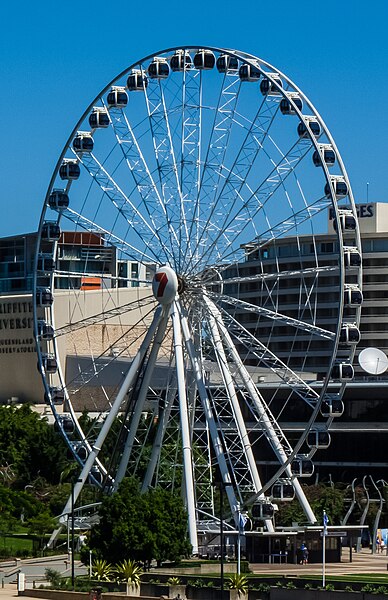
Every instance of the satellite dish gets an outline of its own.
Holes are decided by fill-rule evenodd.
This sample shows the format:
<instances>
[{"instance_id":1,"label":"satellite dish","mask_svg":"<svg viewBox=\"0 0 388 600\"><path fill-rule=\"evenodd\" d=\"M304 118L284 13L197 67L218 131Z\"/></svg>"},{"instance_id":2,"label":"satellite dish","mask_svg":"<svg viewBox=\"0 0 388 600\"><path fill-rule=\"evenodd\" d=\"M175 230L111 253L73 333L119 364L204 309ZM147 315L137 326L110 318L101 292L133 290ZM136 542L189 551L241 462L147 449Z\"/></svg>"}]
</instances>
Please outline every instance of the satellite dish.
<instances>
[{"instance_id":1,"label":"satellite dish","mask_svg":"<svg viewBox=\"0 0 388 600\"><path fill-rule=\"evenodd\" d=\"M370 348L366 348L361 351L358 358L359 363L363 370L371 374L378 375L383 373L387 370L388 366L388 359L385 353L381 350L377 348L371 347Z\"/></svg>"}]
</instances>

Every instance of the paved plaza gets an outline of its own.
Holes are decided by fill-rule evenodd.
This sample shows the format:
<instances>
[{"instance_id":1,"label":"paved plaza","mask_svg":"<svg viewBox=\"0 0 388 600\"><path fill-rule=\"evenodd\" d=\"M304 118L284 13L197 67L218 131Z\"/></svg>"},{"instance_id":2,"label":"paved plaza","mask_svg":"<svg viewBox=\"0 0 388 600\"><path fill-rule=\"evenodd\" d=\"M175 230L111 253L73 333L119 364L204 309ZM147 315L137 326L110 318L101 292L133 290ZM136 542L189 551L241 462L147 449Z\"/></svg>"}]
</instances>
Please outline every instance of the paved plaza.
<instances>
[{"instance_id":1,"label":"paved plaza","mask_svg":"<svg viewBox=\"0 0 388 600\"><path fill-rule=\"evenodd\" d=\"M55 569L66 575L70 576L69 566L66 555L49 560L43 559L18 561L17 565L9 562L0 564L0 576L5 586L0 588L0 600L8 600L18 595L16 579L16 572L20 569L26 573L26 589L31 588L34 577L38 581L44 577L44 572L47 567ZM341 563L326 563L326 576L337 575L372 573L388 574L388 556L381 554L373 555L369 549L364 549L358 553L353 553L351 563L349 559L349 550L344 548ZM303 576L303 574L322 576L322 564L295 565L285 564L250 564L253 573L284 576ZM77 561L76 566L76 574L86 571Z\"/></svg>"}]
</instances>

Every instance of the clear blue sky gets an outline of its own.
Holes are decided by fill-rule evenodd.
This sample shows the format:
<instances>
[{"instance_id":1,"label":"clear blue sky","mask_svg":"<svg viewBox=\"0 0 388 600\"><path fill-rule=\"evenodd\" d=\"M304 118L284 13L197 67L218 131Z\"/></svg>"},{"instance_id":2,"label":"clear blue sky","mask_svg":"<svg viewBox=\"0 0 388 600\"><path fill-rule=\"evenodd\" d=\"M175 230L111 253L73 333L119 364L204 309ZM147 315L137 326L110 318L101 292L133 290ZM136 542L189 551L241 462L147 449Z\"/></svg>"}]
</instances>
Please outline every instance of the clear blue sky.
<instances>
[{"instance_id":1,"label":"clear blue sky","mask_svg":"<svg viewBox=\"0 0 388 600\"><path fill-rule=\"evenodd\" d=\"M370 201L388 201L386 177L388 120L388 49L387 38L388 4L387 0L319 2L308 0L262 2L250 0L243 2L199 0L173 2L127 0L82 2L26 2L22 0L2 5L0 26L1 94L0 174L1 178L0 204L1 208L0 237L36 230L47 187L59 154L74 125L92 99L106 84L131 63L149 54L168 47L187 44L210 45L241 49L265 59L287 74L310 98L329 127L345 162L356 200L365 201L367 181Z\"/></svg>"}]
</instances>

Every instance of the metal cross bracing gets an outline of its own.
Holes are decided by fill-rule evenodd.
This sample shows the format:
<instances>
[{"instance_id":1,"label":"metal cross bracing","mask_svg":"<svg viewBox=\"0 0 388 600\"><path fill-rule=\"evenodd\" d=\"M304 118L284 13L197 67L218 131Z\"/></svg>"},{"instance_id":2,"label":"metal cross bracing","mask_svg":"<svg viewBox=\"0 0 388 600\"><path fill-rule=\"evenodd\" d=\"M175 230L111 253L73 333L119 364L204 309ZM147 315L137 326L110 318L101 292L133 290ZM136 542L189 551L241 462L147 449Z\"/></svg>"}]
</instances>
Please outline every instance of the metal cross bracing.
<instances>
[{"instance_id":1,"label":"metal cross bracing","mask_svg":"<svg viewBox=\"0 0 388 600\"><path fill-rule=\"evenodd\" d=\"M225 73L216 108L211 131L211 135L206 155L201 158L202 170L193 211L194 218L190 227L189 237L194 237L195 256L191 257L194 263L199 260L204 249L207 250L207 244L205 240L199 242L207 215L211 215L216 206L215 198L222 174L223 167L230 137L232 120L235 112L241 86L237 71L229 70ZM183 259L187 260L187 251Z\"/></svg>"},{"instance_id":2,"label":"metal cross bracing","mask_svg":"<svg viewBox=\"0 0 388 600\"><path fill-rule=\"evenodd\" d=\"M255 305L240 299L225 295L219 295L210 293L209 296L221 303L243 309L244 312L250 312L262 315L269 319L271 319L307 332L322 338L325 338L331 340L335 339L335 333L324 329L306 321L298 319L273 311L261 306Z\"/></svg>"},{"instance_id":3,"label":"metal cross bracing","mask_svg":"<svg viewBox=\"0 0 388 600\"><path fill-rule=\"evenodd\" d=\"M167 112L164 86L160 80L150 80L145 92L145 99L154 149L160 195L163 200L165 215L170 228L174 233L172 247L174 258L174 268L179 270L178 262L180 252L178 250L183 244L181 229L185 230L185 220L181 218L184 214L183 198L179 173L179 154L181 150L174 141L175 128L170 121L176 121L180 112L178 91L174 98L174 102ZM188 243L187 231L185 243Z\"/></svg>"},{"instance_id":4,"label":"metal cross bracing","mask_svg":"<svg viewBox=\"0 0 388 600\"><path fill-rule=\"evenodd\" d=\"M254 356L281 379L286 383L292 383L295 387L295 392L308 404L312 407L314 407L320 395L312 388L273 353L226 311L220 307L222 318L230 333L246 350L246 351Z\"/></svg>"},{"instance_id":5,"label":"metal cross bracing","mask_svg":"<svg viewBox=\"0 0 388 600\"><path fill-rule=\"evenodd\" d=\"M92 153L83 154L79 159L101 189L124 217L133 230L145 245L145 249L152 253L156 260L160 260L160 253L164 254L166 260L172 260L171 247L172 240L177 241L176 235L171 227L161 229L161 224L166 223L166 209L140 147L126 115L121 108L111 108L109 110L111 121L119 147L127 164L135 185L134 189L140 195L145 214L141 212L127 194L123 191L104 167Z\"/></svg>"},{"instance_id":6,"label":"metal cross bracing","mask_svg":"<svg viewBox=\"0 0 388 600\"><path fill-rule=\"evenodd\" d=\"M210 250L215 250L219 253L216 258L219 262L232 261L235 257L236 252L232 245L236 236L240 236L247 227L262 210L269 229L260 232L260 247L275 239L280 238L289 231L294 231L300 225L311 218L315 214L320 212L331 204L331 198L321 197L308 203L304 201L305 207L297 211L293 208L292 202L290 202L290 211L276 226L271 226L265 210L266 205L278 189L283 187L287 178L292 174L296 177L295 169L311 149L312 143L311 139L299 138L293 146L262 180L258 187L252 190L250 186L245 186L248 191L248 197L244 198L241 193L241 206L237 206L234 213L230 210L224 213L224 220L219 223L219 230L227 233L228 238L225 244L220 244L219 235L213 240L208 240ZM224 243L227 235L224 232Z\"/></svg>"},{"instance_id":7,"label":"metal cross bracing","mask_svg":"<svg viewBox=\"0 0 388 600\"><path fill-rule=\"evenodd\" d=\"M245 182L253 166L258 155L262 149L267 132L279 106L278 100L264 98L252 121L238 123L246 131L245 138L231 166L227 168L225 164L221 165L220 178L223 182L220 190L214 198L215 209L211 211L199 238L198 244L205 245L209 261L218 262L224 258L225 250L231 243L231 235L235 235L236 231L230 227L232 214L232 222L241 211L240 201L244 204L244 198ZM235 123L238 116L235 111L231 120ZM240 218L237 218L238 232L241 226Z\"/></svg>"}]
</instances>

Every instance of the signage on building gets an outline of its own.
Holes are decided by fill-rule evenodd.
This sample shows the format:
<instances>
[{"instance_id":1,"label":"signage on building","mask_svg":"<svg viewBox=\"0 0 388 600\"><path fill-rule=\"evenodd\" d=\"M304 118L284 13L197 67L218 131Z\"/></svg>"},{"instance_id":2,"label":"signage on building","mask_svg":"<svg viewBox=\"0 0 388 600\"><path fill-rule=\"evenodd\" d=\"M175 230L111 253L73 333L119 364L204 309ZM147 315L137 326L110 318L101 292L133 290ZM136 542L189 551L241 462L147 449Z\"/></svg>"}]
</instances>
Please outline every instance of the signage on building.
<instances>
[{"instance_id":1,"label":"signage on building","mask_svg":"<svg viewBox=\"0 0 388 600\"><path fill-rule=\"evenodd\" d=\"M360 205L356 205L356 210L358 218L369 218L374 217L375 214L374 209L375 208L374 204L364 204ZM329 220L333 220L335 214L333 208L329 208ZM349 209L352 207L348 206L345 206L340 208Z\"/></svg>"},{"instance_id":2,"label":"signage on building","mask_svg":"<svg viewBox=\"0 0 388 600\"><path fill-rule=\"evenodd\" d=\"M29 353L35 352L35 348L34 339L32 334L33 322L33 312L32 301L23 299L18 300L6 298L0 301L0 354L6 354Z\"/></svg>"}]
</instances>

